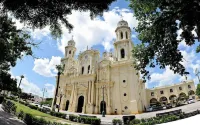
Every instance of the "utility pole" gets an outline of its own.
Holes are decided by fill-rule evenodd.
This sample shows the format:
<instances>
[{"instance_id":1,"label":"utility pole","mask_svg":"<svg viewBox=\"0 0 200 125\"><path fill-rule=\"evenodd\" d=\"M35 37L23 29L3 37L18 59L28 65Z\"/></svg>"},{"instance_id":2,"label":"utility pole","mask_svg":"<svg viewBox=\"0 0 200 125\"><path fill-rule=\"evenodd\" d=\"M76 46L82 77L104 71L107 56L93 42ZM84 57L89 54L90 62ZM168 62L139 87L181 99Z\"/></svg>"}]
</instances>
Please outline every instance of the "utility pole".
<instances>
[{"instance_id":1,"label":"utility pole","mask_svg":"<svg viewBox=\"0 0 200 125\"><path fill-rule=\"evenodd\" d=\"M44 97L45 92L47 92L46 88L44 88L42 89L43 95L41 105L42 108L42 105Z\"/></svg>"},{"instance_id":2,"label":"utility pole","mask_svg":"<svg viewBox=\"0 0 200 125\"><path fill-rule=\"evenodd\" d=\"M197 77L199 81L198 85L199 83L200 85L200 80L199 75L200 73L196 67L195 74Z\"/></svg>"}]
</instances>

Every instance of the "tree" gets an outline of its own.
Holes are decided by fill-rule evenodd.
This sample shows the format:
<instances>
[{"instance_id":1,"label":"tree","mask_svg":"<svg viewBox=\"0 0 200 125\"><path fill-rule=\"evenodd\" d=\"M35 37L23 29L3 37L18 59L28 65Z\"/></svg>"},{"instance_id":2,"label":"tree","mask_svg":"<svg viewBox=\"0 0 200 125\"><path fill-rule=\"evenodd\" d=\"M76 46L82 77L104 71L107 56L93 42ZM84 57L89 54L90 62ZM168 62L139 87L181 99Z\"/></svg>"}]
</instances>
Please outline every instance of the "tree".
<instances>
[{"instance_id":1,"label":"tree","mask_svg":"<svg viewBox=\"0 0 200 125\"><path fill-rule=\"evenodd\" d=\"M0 71L0 90L5 90L15 92L17 91L17 80L13 78L11 78L11 76L8 72Z\"/></svg>"},{"instance_id":2,"label":"tree","mask_svg":"<svg viewBox=\"0 0 200 125\"><path fill-rule=\"evenodd\" d=\"M51 106L53 99L54 98L46 98L45 101L41 102L44 106L44 104L47 105Z\"/></svg>"},{"instance_id":3,"label":"tree","mask_svg":"<svg viewBox=\"0 0 200 125\"><path fill-rule=\"evenodd\" d=\"M95 15L102 15L103 11L107 10L109 9L109 5L115 0L67 0L17 0L14 1L10 0L0 0L1 5L2 3L2 8L0 11L2 13L9 12L14 15L14 17L27 24L34 28L42 28L49 25L53 35L61 37L60 36L60 34L62 34L61 26L59 22L63 23L70 31L73 27L67 19L67 15L70 15L72 12L72 10L81 11L90 11L90 15L92 19Z\"/></svg>"},{"instance_id":4,"label":"tree","mask_svg":"<svg viewBox=\"0 0 200 125\"><path fill-rule=\"evenodd\" d=\"M32 52L31 47L37 45L33 43L28 41L30 37L27 33L21 30L17 30L16 27L12 21L11 19L6 16L4 16L0 15L0 86L2 90L15 91L17 91L17 80L12 78L11 77L10 72L9 74L10 67L14 67L16 64L17 59L22 59L20 58L24 55L32 55Z\"/></svg>"},{"instance_id":5,"label":"tree","mask_svg":"<svg viewBox=\"0 0 200 125\"><path fill-rule=\"evenodd\" d=\"M200 97L200 84L197 84L196 93L197 96Z\"/></svg>"},{"instance_id":6,"label":"tree","mask_svg":"<svg viewBox=\"0 0 200 125\"><path fill-rule=\"evenodd\" d=\"M57 77L57 84L54 98L53 103L53 107L52 108L54 111L54 105L56 104L57 98L58 97L56 97L58 93L58 89L59 85L60 75L63 74L65 67L65 65L56 65L56 69L58 70ZM60 108L60 107L59 106L59 108ZM58 111L59 111L59 110L58 109Z\"/></svg>"},{"instance_id":7,"label":"tree","mask_svg":"<svg viewBox=\"0 0 200 125\"><path fill-rule=\"evenodd\" d=\"M135 32L139 33L138 37L142 43L134 47L133 51L133 55L136 59L135 68L140 71L143 76L143 79L150 78L149 72L146 67L154 68L157 64L163 70L167 66L176 73L182 75L189 74L185 69L185 68L181 63L184 59L178 47L181 41L185 41L188 46L190 46L196 43L200 40L200 7L199 0L190 0L192 1L179 0L173 1L175 0L130 0L130 6L134 11L136 17L139 22ZM180 41L177 37L177 33L178 29L184 31L180 35ZM200 52L200 45L197 46L196 52ZM196 33L198 37L195 37L192 31Z\"/></svg>"}]
</instances>

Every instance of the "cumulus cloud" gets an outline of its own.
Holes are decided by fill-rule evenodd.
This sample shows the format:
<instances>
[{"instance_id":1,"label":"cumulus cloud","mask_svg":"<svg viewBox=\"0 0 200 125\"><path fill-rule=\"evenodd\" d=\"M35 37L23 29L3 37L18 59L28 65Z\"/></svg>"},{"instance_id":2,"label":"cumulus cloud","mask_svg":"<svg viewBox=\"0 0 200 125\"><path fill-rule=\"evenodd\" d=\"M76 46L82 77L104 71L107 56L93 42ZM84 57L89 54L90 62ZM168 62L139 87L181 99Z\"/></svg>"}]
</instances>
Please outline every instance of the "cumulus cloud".
<instances>
[{"instance_id":1,"label":"cumulus cloud","mask_svg":"<svg viewBox=\"0 0 200 125\"><path fill-rule=\"evenodd\" d=\"M174 74L174 72L168 67L166 67L166 68L163 72L159 73L154 71L151 75L151 79L152 80L148 81L147 85L148 87L153 84L157 86L161 86L173 84L177 82L180 82L186 80L186 76L182 76L178 74ZM194 75L195 71L195 70L200 68L200 61L198 59L194 50L193 50L189 52L185 51L181 51L181 52L183 56L183 62L180 63L186 68L187 72L188 71L192 70L192 72L188 72L191 74L187 75L187 80L189 80L193 79L195 84L198 83L197 80Z\"/></svg>"},{"instance_id":2,"label":"cumulus cloud","mask_svg":"<svg viewBox=\"0 0 200 125\"><path fill-rule=\"evenodd\" d=\"M55 57L53 55L51 59L45 58L41 59L37 59L34 61L34 65L33 70L34 71L39 74L46 77L51 77L55 76L57 71L55 67L60 64L61 57Z\"/></svg>"},{"instance_id":3,"label":"cumulus cloud","mask_svg":"<svg viewBox=\"0 0 200 125\"><path fill-rule=\"evenodd\" d=\"M37 95L41 97L43 96L43 92L41 88L35 83L31 82L26 75L23 76L25 76L22 80L20 85L20 89L21 88L23 92L35 94L33 95ZM45 94L44 95L45 98L53 98L55 87L54 85L49 83L45 83L43 88L47 89L46 90ZM15 76L11 73L13 72L10 72L12 77L12 78L16 78L17 80L17 85L18 87L21 77L19 76Z\"/></svg>"},{"instance_id":4,"label":"cumulus cloud","mask_svg":"<svg viewBox=\"0 0 200 125\"><path fill-rule=\"evenodd\" d=\"M87 46L91 47L95 45L103 45L105 50L108 51L113 48L113 43L116 36L115 35L115 30L117 26L117 23L121 20L121 16L122 14L124 20L126 20L129 24L130 28L136 27L138 22L137 21L135 17L133 17L133 13L128 9L124 9L114 8L114 9L103 13L102 19L98 18L91 20L89 12L83 12L73 11L71 15L67 16L69 21L74 27L73 31L69 34L67 29L63 26L62 27L63 31L64 31L61 39L58 43L58 46L59 50L63 52L64 55L64 49L67 44L67 43L71 38L73 34L73 38L74 39L76 43L77 51L83 51Z\"/></svg>"},{"instance_id":5,"label":"cumulus cloud","mask_svg":"<svg viewBox=\"0 0 200 125\"><path fill-rule=\"evenodd\" d=\"M47 91L47 92L44 97L49 98L49 97L53 98L55 87L53 84L47 83L44 85Z\"/></svg>"}]
</instances>

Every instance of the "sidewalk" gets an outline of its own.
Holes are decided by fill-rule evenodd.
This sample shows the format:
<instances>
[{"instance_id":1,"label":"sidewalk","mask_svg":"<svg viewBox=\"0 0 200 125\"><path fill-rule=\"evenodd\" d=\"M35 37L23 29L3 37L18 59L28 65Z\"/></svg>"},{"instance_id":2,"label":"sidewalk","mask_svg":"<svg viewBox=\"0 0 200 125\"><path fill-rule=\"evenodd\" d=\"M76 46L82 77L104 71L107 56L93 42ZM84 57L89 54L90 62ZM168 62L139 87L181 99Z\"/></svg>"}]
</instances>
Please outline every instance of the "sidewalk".
<instances>
[{"instance_id":1,"label":"sidewalk","mask_svg":"<svg viewBox=\"0 0 200 125\"><path fill-rule=\"evenodd\" d=\"M22 121L17 118L17 117L6 112L2 109L2 105L0 103L0 125L27 125Z\"/></svg>"}]
</instances>

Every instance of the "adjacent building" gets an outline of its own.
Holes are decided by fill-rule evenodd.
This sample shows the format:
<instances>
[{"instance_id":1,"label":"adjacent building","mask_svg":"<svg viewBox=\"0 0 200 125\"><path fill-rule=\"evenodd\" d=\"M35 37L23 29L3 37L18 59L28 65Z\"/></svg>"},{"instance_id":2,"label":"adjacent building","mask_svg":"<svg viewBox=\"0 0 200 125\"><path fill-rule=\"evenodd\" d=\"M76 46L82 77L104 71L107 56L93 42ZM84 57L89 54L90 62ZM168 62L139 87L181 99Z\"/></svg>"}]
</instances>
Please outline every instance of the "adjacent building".
<instances>
[{"instance_id":1,"label":"adjacent building","mask_svg":"<svg viewBox=\"0 0 200 125\"><path fill-rule=\"evenodd\" d=\"M72 112L75 112L91 114L98 114L102 113L104 106L104 111L108 114L134 114L143 112L147 106L149 106L153 99L160 101L160 98L165 97L167 98L166 103L169 99L170 95L174 95L178 96L182 91L187 95L189 90L194 90L194 81L183 83L188 85L180 85L182 88L181 92L178 89L178 85L175 85L177 89L171 86L173 92L171 92L170 87L165 87L150 89L145 89L145 85L140 78L138 74L137 76L138 71L134 69L133 64L134 60L132 56L132 49L134 45L131 39L131 30L128 25L127 21L122 20L118 22L115 32L116 34L116 40L113 45L114 47L114 52L104 52L102 58L100 58L100 54L98 50L89 49L79 54L77 60L75 57L76 49L75 42L72 38L69 42L68 40L68 44L65 48L65 57L61 59L61 64L65 65L64 73L60 76L60 80L58 88L58 93L56 97L56 104L61 104L60 109ZM185 87L190 84L190 89ZM160 94L162 90L164 94Z\"/></svg>"}]
</instances>

